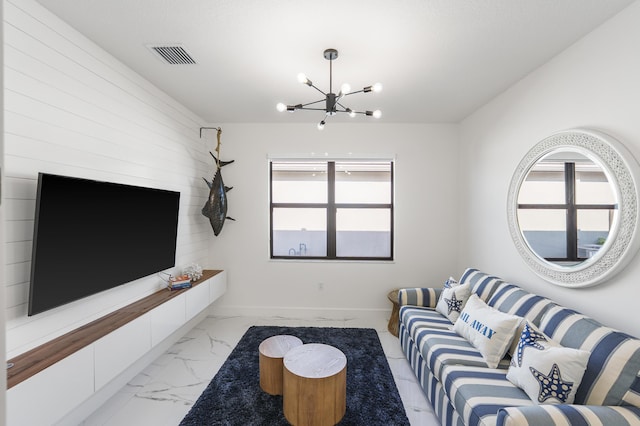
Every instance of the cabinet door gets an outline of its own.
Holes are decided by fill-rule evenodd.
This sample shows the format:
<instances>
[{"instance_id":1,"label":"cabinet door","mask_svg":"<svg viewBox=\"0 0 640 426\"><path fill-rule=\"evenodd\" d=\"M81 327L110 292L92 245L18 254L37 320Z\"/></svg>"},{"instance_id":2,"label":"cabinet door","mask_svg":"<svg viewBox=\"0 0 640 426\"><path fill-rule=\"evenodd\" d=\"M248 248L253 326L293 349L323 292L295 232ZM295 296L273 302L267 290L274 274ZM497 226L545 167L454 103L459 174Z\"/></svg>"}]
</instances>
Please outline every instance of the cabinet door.
<instances>
[{"instance_id":1,"label":"cabinet door","mask_svg":"<svg viewBox=\"0 0 640 426\"><path fill-rule=\"evenodd\" d=\"M185 323L185 298L186 294L182 294L157 307L150 312L151 320L151 341L153 348L161 342Z\"/></svg>"},{"instance_id":2,"label":"cabinet door","mask_svg":"<svg viewBox=\"0 0 640 426\"><path fill-rule=\"evenodd\" d=\"M211 304L220 297L226 292L227 286L227 278L226 271L222 271L217 274L209 280L210 286L210 291L209 300Z\"/></svg>"},{"instance_id":3,"label":"cabinet door","mask_svg":"<svg viewBox=\"0 0 640 426\"><path fill-rule=\"evenodd\" d=\"M204 310L209 306L209 284L211 280L208 280L192 288L186 293L186 320L188 321Z\"/></svg>"},{"instance_id":4,"label":"cabinet door","mask_svg":"<svg viewBox=\"0 0 640 426\"><path fill-rule=\"evenodd\" d=\"M95 389L98 390L136 361L151 349L151 323L149 314L145 314L112 332L95 342Z\"/></svg>"},{"instance_id":5,"label":"cabinet door","mask_svg":"<svg viewBox=\"0 0 640 426\"><path fill-rule=\"evenodd\" d=\"M69 412L92 395L94 391L93 370L94 348L90 345L76 352L26 380L13 387L7 391L7 424L14 426L50 425L54 424Z\"/></svg>"}]
</instances>

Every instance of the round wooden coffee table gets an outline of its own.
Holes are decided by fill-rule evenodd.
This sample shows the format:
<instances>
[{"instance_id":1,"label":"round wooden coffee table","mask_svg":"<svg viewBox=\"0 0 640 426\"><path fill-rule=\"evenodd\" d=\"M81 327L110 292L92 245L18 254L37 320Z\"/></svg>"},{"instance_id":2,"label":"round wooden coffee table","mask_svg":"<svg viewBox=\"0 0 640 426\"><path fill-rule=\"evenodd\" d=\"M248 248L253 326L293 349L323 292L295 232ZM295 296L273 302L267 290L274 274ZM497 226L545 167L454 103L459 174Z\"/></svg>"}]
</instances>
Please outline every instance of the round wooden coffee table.
<instances>
[{"instance_id":1,"label":"round wooden coffee table","mask_svg":"<svg viewBox=\"0 0 640 426\"><path fill-rule=\"evenodd\" d=\"M346 369L347 361L345 355L337 348L324 344L313 343L299 346L286 353L283 360L283 408L285 417L292 425L335 425L342 419L346 410Z\"/></svg>"},{"instance_id":2,"label":"round wooden coffee table","mask_svg":"<svg viewBox=\"0 0 640 426\"><path fill-rule=\"evenodd\" d=\"M283 356L290 350L303 344L301 340L295 336L285 335L277 335L265 339L259 346L260 387L266 392L272 395L282 395L283 391Z\"/></svg>"}]
</instances>

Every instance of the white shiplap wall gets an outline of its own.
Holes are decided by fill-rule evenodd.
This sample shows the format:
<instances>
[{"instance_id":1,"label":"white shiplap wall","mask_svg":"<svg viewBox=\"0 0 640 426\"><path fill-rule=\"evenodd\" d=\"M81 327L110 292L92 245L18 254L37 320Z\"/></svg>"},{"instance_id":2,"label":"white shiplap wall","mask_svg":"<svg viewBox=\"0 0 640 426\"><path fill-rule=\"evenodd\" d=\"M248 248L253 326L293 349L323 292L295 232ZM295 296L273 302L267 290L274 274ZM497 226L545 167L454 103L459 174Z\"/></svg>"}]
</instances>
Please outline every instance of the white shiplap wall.
<instances>
[{"instance_id":1,"label":"white shiplap wall","mask_svg":"<svg viewBox=\"0 0 640 426\"><path fill-rule=\"evenodd\" d=\"M213 164L207 152L212 148L213 134L200 140L199 131L203 121L32 0L6 0L4 13L5 33L5 172L4 203L5 207L7 355L10 358L93 319L157 290L163 282L156 276L148 277L32 317L27 316L27 306L36 187L38 171L177 191L181 192L176 268L195 262L207 267L208 247L213 235L207 220L200 212L209 191L201 178L213 174ZM105 265L97 274L107 274L119 265Z\"/></svg>"}]
</instances>

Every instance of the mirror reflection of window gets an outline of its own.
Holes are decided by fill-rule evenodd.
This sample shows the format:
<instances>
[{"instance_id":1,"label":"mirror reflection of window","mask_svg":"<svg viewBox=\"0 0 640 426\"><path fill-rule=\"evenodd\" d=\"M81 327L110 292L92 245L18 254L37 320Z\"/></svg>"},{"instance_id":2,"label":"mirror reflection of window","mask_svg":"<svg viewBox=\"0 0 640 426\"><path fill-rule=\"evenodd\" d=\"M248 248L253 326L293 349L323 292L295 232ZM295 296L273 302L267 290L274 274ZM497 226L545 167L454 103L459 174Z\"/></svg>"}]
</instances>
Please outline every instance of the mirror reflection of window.
<instances>
[{"instance_id":1,"label":"mirror reflection of window","mask_svg":"<svg viewBox=\"0 0 640 426\"><path fill-rule=\"evenodd\" d=\"M518 206L517 217L521 232L530 248L541 258L559 265L569 266L583 262L595 256L605 243L616 218L617 206L615 193L602 167L580 153L568 151L552 153L538 161L529 171L518 192Z\"/></svg>"}]
</instances>

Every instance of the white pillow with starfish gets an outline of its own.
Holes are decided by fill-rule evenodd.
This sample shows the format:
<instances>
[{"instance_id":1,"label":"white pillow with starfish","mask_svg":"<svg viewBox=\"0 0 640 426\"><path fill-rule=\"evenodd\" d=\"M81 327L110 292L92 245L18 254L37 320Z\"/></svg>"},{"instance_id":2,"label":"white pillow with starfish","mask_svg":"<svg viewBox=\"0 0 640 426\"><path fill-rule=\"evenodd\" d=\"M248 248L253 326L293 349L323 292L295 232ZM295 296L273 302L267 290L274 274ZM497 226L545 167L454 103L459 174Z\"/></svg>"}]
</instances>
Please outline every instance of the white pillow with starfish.
<instances>
[{"instance_id":1,"label":"white pillow with starfish","mask_svg":"<svg viewBox=\"0 0 640 426\"><path fill-rule=\"evenodd\" d=\"M445 287L442 292L435 310L445 316L453 323L457 320L467 301L471 294L471 284L465 284L463 285L456 285L449 288Z\"/></svg>"},{"instance_id":2,"label":"white pillow with starfish","mask_svg":"<svg viewBox=\"0 0 640 426\"><path fill-rule=\"evenodd\" d=\"M582 380L590 354L586 351L563 347L549 338L527 322L524 327L511 361L507 376L508 380L525 391L535 404L569 404L573 403L577 390Z\"/></svg>"}]
</instances>

